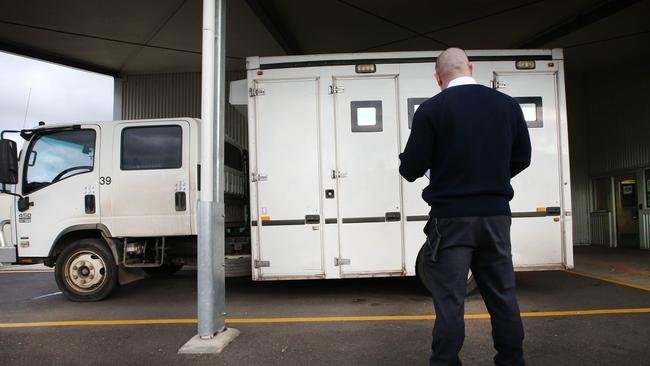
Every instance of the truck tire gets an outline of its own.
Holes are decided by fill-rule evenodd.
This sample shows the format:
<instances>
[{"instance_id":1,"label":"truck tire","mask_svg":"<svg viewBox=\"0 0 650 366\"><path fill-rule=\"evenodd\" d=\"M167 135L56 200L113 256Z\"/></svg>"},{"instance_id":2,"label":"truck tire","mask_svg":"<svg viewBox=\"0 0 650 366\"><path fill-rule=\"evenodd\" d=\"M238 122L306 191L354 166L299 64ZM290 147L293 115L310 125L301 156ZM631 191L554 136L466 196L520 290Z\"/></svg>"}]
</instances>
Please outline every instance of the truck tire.
<instances>
[{"instance_id":1,"label":"truck tire","mask_svg":"<svg viewBox=\"0 0 650 366\"><path fill-rule=\"evenodd\" d=\"M424 264L423 260L422 249L420 249L416 261L416 276L419 280L423 288L426 289L427 293L432 293L428 287L426 279L424 273ZM476 282L471 270L469 270L468 274L466 291L466 295L468 295L478 288Z\"/></svg>"},{"instance_id":2,"label":"truck tire","mask_svg":"<svg viewBox=\"0 0 650 366\"><path fill-rule=\"evenodd\" d=\"M143 271L151 277L154 278L166 278L171 276L180 270L184 266L181 264L166 263L159 267L142 267Z\"/></svg>"},{"instance_id":3,"label":"truck tire","mask_svg":"<svg viewBox=\"0 0 650 366\"><path fill-rule=\"evenodd\" d=\"M67 246L57 257L54 273L57 285L64 295L70 300L80 302L90 302L102 300L108 296L118 283L118 269L111 251L103 241L98 239L81 239Z\"/></svg>"}]
</instances>

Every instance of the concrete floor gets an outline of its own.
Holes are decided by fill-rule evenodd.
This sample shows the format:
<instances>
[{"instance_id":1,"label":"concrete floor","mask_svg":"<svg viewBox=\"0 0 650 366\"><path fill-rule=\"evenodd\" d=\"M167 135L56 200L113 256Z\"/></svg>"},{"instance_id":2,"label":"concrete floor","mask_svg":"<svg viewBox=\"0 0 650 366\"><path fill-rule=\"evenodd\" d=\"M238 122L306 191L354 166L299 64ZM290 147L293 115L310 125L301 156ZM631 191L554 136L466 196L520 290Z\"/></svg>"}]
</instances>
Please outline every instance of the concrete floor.
<instances>
[{"instance_id":1,"label":"concrete floor","mask_svg":"<svg viewBox=\"0 0 650 366\"><path fill-rule=\"evenodd\" d=\"M190 323L196 316L196 272L184 270L170 280L147 279L123 286L107 300L96 303L71 303L59 295L51 272L8 272L2 269L0 275L0 365L78 365L99 364L160 365L425 365L428 355L432 320L363 320L367 316L421 315L433 313L433 305L414 279L402 278L349 280L277 282L253 282L241 279L228 280L227 289L227 310L229 319L259 319L252 323L230 323L243 333L221 355L199 356L177 355L177 349L196 333L196 324L175 324L181 321ZM650 324L650 292L565 272L526 272L517 275L519 297L526 331L525 349L528 365L649 365L650 350L647 346ZM462 357L466 365L490 365L492 354L489 319L480 316L466 321L467 335ZM9 323L69 320L120 320L117 325L50 326L1 328ZM486 314L479 294L473 294L466 299L466 314ZM264 318L323 317L317 322L263 323ZM601 256L598 250L580 249L576 251L576 263ZM163 324L133 325L127 321L136 319L166 319ZM612 252L605 255L612 264L624 252ZM604 310L605 314L587 316L581 311ZM330 321L337 316L351 317L346 321Z\"/></svg>"},{"instance_id":2,"label":"concrete floor","mask_svg":"<svg viewBox=\"0 0 650 366\"><path fill-rule=\"evenodd\" d=\"M574 248L575 260L575 267L576 271L588 273L593 275L606 277L614 280L627 282L642 287L650 289L650 250L620 249L616 249L598 246L580 246Z\"/></svg>"}]
</instances>

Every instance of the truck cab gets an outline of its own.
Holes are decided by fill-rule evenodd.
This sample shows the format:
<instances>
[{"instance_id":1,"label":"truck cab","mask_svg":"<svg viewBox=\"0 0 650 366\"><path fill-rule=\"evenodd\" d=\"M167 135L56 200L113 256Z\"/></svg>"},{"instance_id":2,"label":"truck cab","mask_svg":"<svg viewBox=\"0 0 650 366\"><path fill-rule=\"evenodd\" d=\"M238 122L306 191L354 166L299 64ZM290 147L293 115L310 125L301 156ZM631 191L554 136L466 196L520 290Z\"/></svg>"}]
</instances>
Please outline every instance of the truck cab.
<instances>
[{"instance_id":1,"label":"truck cab","mask_svg":"<svg viewBox=\"0 0 650 366\"><path fill-rule=\"evenodd\" d=\"M118 282L118 272L140 267L152 275L172 274L196 255L196 235L195 204L198 199L198 177L199 121L191 118L175 119L123 121L44 126L19 132L25 141L19 157L13 141L2 139L2 178L5 191L15 196L11 214L15 262L42 262L54 267L57 285L69 299L80 301L93 301L106 297ZM11 256L10 250L4 247L4 256Z\"/></svg>"}]
</instances>

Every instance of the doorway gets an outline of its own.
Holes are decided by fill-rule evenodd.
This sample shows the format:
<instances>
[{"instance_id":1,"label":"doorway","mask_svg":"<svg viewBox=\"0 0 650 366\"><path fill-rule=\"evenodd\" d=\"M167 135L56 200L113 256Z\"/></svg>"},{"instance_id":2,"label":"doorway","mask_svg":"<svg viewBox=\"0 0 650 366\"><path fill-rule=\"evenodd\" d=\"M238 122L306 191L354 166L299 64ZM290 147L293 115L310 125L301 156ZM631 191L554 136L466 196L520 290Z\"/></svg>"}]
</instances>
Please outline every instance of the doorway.
<instances>
[{"instance_id":1,"label":"doorway","mask_svg":"<svg viewBox=\"0 0 650 366\"><path fill-rule=\"evenodd\" d=\"M638 192L638 184L636 174L627 174L615 177L615 190L617 241L617 246L621 248L640 249L639 215Z\"/></svg>"}]
</instances>

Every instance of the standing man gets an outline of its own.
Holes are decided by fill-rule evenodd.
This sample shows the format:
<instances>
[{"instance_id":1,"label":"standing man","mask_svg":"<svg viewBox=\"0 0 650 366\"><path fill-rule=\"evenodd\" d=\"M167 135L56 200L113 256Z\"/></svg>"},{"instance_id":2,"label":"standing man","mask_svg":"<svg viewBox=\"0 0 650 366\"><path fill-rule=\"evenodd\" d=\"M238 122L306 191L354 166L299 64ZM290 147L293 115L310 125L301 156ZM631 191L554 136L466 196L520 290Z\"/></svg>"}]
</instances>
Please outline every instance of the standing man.
<instances>
[{"instance_id":1,"label":"standing man","mask_svg":"<svg viewBox=\"0 0 650 366\"><path fill-rule=\"evenodd\" d=\"M524 365L522 345L524 334L515 292L515 281L511 252L510 236L511 214L509 203L514 193L509 180L530 165L531 147L527 126L520 107L513 98L477 83L472 77L473 67L464 51L457 48L449 48L438 57L435 68L435 78L442 91L419 106L413 118L412 129L406 148L400 156L400 174L411 183L429 171L430 184L423 190L423 198L431 206L430 217L424 229L428 239L423 247L424 277L433 296L436 318L434 327L430 365L462 365L459 355L464 339L464 307L468 270L471 269L491 317L493 341L497 354L494 358L495 365Z\"/></svg>"}]
</instances>

